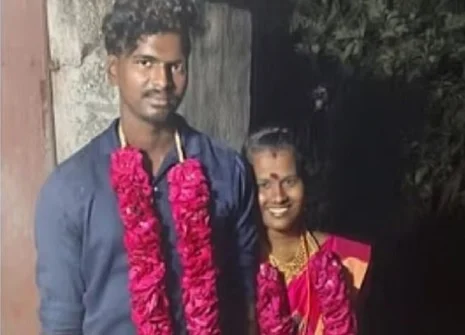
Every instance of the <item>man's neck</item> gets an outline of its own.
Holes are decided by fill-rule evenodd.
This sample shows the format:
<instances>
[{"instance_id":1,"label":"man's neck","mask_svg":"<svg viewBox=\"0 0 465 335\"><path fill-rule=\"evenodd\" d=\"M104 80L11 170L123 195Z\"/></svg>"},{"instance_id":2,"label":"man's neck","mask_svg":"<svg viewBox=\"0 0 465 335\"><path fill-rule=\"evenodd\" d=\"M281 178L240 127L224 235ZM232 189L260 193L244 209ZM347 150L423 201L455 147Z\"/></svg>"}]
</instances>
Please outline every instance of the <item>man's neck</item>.
<instances>
[{"instance_id":1,"label":"man's neck","mask_svg":"<svg viewBox=\"0 0 465 335\"><path fill-rule=\"evenodd\" d=\"M129 115L122 114L120 121L124 136L128 144L145 152L152 163L152 169L155 174L158 170L163 160L167 154L172 148L174 144L174 135L175 129L174 125L170 123L154 125L143 121Z\"/></svg>"}]
</instances>

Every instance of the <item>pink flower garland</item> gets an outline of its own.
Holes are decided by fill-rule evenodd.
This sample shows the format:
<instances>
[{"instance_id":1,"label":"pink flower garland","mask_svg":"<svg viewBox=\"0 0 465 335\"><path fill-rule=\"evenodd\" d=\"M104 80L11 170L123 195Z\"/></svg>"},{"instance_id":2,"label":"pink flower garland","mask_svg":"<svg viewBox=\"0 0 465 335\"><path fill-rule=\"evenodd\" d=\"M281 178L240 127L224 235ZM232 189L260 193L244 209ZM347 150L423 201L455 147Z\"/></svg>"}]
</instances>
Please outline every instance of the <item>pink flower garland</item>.
<instances>
[{"instance_id":1,"label":"pink flower garland","mask_svg":"<svg viewBox=\"0 0 465 335\"><path fill-rule=\"evenodd\" d=\"M125 148L114 152L111 159L111 181L117 195L120 213L125 229L124 244L127 251L130 270L129 275L129 286L132 308L131 314L139 335L172 335L173 331L170 316L165 281L166 270L160 247L160 225L154 211L152 189L148 175L143 167L143 156L137 149ZM199 162L191 158L172 168L168 173L169 197L172 207L178 241L177 247L183 268L183 274L181 280L182 296L189 335L220 334L218 303L216 288L217 270L214 265L210 221L208 206L210 198L208 185ZM311 258L311 273L312 283L318 298L322 315L325 335L356 335L356 319L351 309L347 285L343 276L343 267L337 255L331 252L321 250ZM257 310L260 332L264 335L288 335L293 333L293 325L288 304L285 286L280 280L278 270L266 263L261 265L257 278L258 290Z\"/></svg>"},{"instance_id":2,"label":"pink flower garland","mask_svg":"<svg viewBox=\"0 0 465 335\"><path fill-rule=\"evenodd\" d=\"M174 167L168 172L169 192L169 199L172 205L172 211L178 239L177 249L179 254L183 270L183 275L181 279L182 295L188 333L192 335L203 335L207 334L216 335L220 334L218 303L216 287L217 270L214 265L213 252L213 247L211 243L211 235L210 218L208 208L210 197L209 189L199 161L192 159L188 159Z\"/></svg>"},{"instance_id":3,"label":"pink flower garland","mask_svg":"<svg viewBox=\"0 0 465 335\"><path fill-rule=\"evenodd\" d=\"M267 262L261 264L259 272L257 276L257 313L259 329L261 335L292 335L294 331L294 327L291 315L286 287L280 277L279 271Z\"/></svg>"},{"instance_id":4,"label":"pink flower garland","mask_svg":"<svg viewBox=\"0 0 465 335\"><path fill-rule=\"evenodd\" d=\"M117 196L120 214L125 228L124 244L128 254L129 268L129 287L132 308L131 315L139 335L173 335L173 330L170 317L168 299L166 293L165 277L166 269L161 250L160 225L154 210L152 189L149 177L143 167L143 158L141 153L133 148L127 147L118 150L111 155L111 181ZM219 322L218 299L216 293L216 283L217 271L214 266L209 222L208 205L210 196L208 187L199 162L190 159L175 166L168 174L169 186L169 193L178 241L177 247L183 267L183 273L181 278L182 294L188 331L190 335L220 334Z\"/></svg>"},{"instance_id":5,"label":"pink flower garland","mask_svg":"<svg viewBox=\"0 0 465 335\"><path fill-rule=\"evenodd\" d=\"M350 303L349 290L344 277L343 266L337 254L324 250L320 250L310 259L310 274L311 282L317 296L322 316L323 330L323 335L355 335L357 331L356 318ZM260 271L257 277L257 311L260 331L260 335L287 335L294 334L286 287L283 281L279 276L279 270L275 268L269 263L265 263L260 266Z\"/></svg>"},{"instance_id":6,"label":"pink flower garland","mask_svg":"<svg viewBox=\"0 0 465 335\"><path fill-rule=\"evenodd\" d=\"M355 335L357 332L356 318L351 306L349 295L349 289L344 277L343 266L338 255L333 252L325 250L320 250L314 255L310 261L310 275L313 287L318 298L320 308L322 316L324 335Z\"/></svg>"},{"instance_id":7,"label":"pink flower garland","mask_svg":"<svg viewBox=\"0 0 465 335\"><path fill-rule=\"evenodd\" d=\"M166 294L165 277L166 269L162 258L160 234L160 225L154 212L153 205L152 189L149 178L143 167L143 158L141 153L135 149L129 148L124 148L113 153L111 159L111 182L117 195L120 214L125 228L124 243L128 255L129 269L129 288L132 307L131 314L139 335L172 335L173 333L169 311L169 304Z\"/></svg>"}]
</instances>

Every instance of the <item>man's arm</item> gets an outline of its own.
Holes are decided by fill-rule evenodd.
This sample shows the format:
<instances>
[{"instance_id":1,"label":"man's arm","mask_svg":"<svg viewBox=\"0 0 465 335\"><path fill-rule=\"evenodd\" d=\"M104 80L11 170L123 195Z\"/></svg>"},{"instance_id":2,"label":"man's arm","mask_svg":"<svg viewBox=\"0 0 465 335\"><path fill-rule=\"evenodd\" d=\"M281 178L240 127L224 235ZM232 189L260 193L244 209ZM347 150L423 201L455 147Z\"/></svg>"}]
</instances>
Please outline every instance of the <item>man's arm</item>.
<instances>
[{"instance_id":1,"label":"man's arm","mask_svg":"<svg viewBox=\"0 0 465 335\"><path fill-rule=\"evenodd\" d=\"M259 254L258 226L260 223L260 214L257 201L256 188L252 172L250 167L245 161L238 157L236 166L237 184L232 186L239 188L238 197L238 204L237 211L238 211L236 227L237 241L237 246L239 265L243 280L247 301L249 325L249 334L256 334L256 328L255 305L256 275L258 270Z\"/></svg>"},{"instance_id":2,"label":"man's arm","mask_svg":"<svg viewBox=\"0 0 465 335\"><path fill-rule=\"evenodd\" d=\"M84 311L82 300L84 285L80 269L81 261L81 230L78 218L77 203L72 199L73 195L64 181L60 180L59 175L55 172L44 185L38 197L36 210L35 225L35 239L37 255L36 276L36 282L39 292L40 299L39 316L41 324L41 334L54 335L82 335L82 322Z\"/></svg>"}]
</instances>

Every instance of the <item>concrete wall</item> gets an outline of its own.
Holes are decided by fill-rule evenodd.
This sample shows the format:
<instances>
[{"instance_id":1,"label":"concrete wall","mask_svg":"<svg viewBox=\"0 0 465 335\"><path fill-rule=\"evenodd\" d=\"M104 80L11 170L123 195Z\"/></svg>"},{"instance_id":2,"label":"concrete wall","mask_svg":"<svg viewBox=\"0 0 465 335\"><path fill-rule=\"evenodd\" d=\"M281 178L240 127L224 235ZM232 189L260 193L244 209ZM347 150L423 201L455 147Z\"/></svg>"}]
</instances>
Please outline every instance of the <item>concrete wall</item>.
<instances>
[{"instance_id":1,"label":"concrete wall","mask_svg":"<svg viewBox=\"0 0 465 335\"><path fill-rule=\"evenodd\" d=\"M52 66L53 104L55 123L57 160L61 161L74 152L102 130L117 114L117 98L115 90L107 84L104 65L105 53L100 32L101 19L112 4L112 0L49 0L47 5ZM252 29L251 14L245 10L235 8L227 4L207 4L205 8L205 17L207 21L207 30L202 37L194 41L190 62L190 77L185 99L179 110L195 127L221 140L226 141L235 148L239 147L248 129L250 115L250 91L251 43Z\"/></svg>"}]
</instances>

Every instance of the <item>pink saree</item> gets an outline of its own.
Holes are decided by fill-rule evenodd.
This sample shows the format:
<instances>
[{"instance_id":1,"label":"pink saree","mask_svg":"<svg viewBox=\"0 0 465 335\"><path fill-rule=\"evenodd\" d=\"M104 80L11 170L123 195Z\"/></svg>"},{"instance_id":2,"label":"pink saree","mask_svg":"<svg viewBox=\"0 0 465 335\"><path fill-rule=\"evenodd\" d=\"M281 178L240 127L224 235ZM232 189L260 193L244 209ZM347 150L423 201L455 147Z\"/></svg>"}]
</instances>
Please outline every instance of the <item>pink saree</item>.
<instances>
[{"instance_id":1,"label":"pink saree","mask_svg":"<svg viewBox=\"0 0 465 335\"><path fill-rule=\"evenodd\" d=\"M289 301L293 317L297 318L301 323L300 331L299 335L323 335L323 325L317 299L315 294L312 295L312 289L309 283L309 264L307 264L301 272L294 276L286 283ZM370 258L371 250L370 246L340 237L334 236L329 236L320 248L335 252L340 258L344 267L347 271L347 283L351 290L351 299L354 304L357 294L362 285L366 272ZM314 254L310 256L310 260Z\"/></svg>"}]
</instances>

